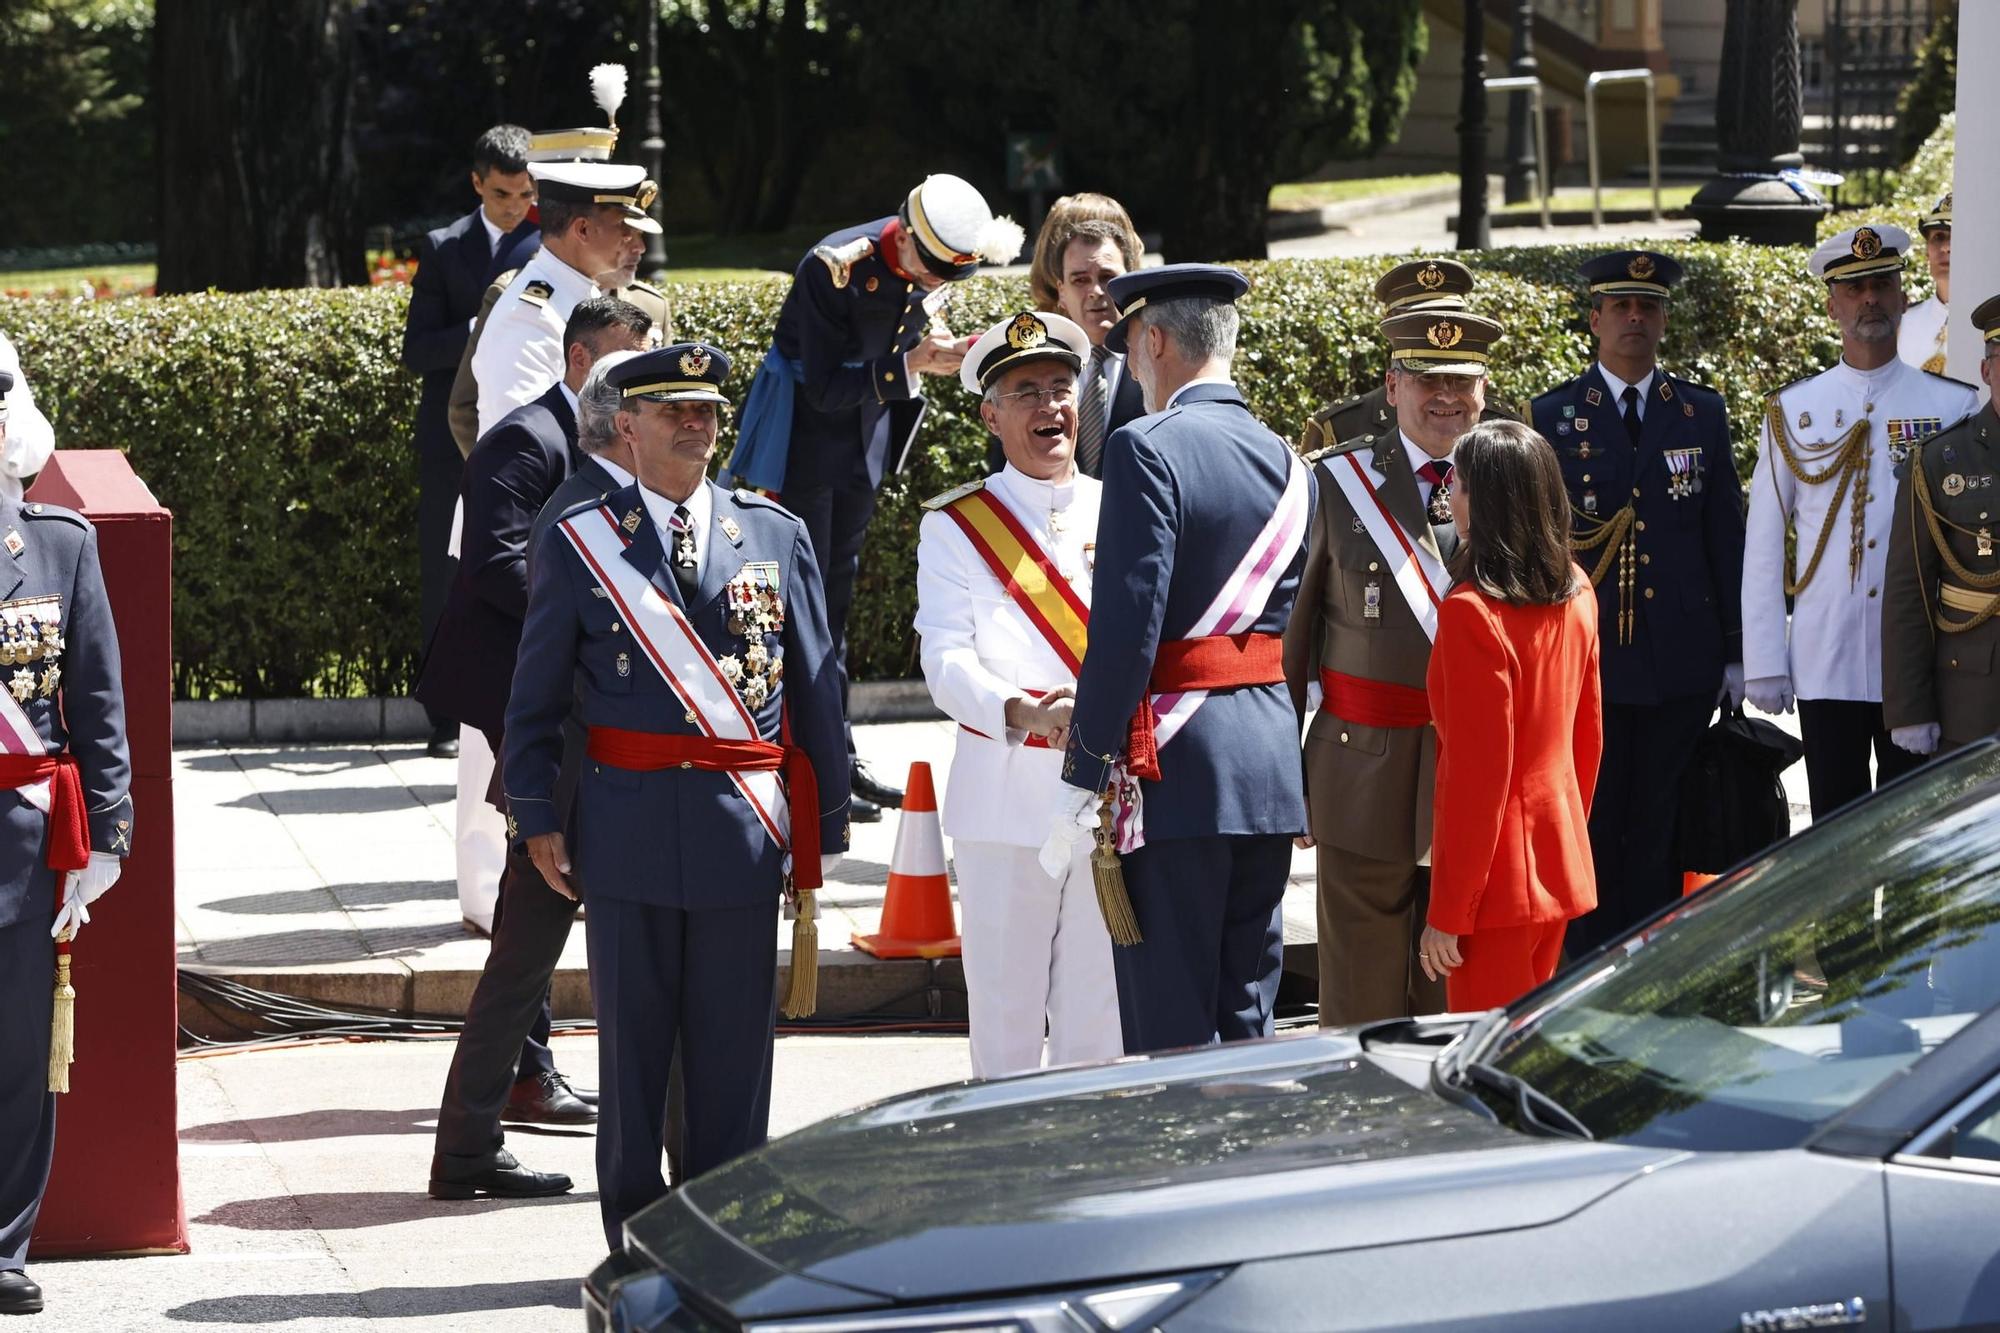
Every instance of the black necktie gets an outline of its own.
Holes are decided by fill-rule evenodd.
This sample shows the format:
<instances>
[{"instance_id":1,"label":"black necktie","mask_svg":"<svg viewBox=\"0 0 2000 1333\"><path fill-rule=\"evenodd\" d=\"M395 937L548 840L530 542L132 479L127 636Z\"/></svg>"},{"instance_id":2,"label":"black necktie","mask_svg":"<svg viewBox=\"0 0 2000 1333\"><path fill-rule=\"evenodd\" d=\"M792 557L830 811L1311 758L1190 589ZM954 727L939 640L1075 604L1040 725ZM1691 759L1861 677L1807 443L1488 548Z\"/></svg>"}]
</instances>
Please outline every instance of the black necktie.
<instances>
[{"instance_id":1,"label":"black necktie","mask_svg":"<svg viewBox=\"0 0 2000 1333\"><path fill-rule=\"evenodd\" d=\"M1630 442L1636 445L1639 441L1641 430L1641 420L1638 408L1638 391L1635 386L1627 385L1620 396L1623 407L1623 421Z\"/></svg>"},{"instance_id":2,"label":"black necktie","mask_svg":"<svg viewBox=\"0 0 2000 1333\"><path fill-rule=\"evenodd\" d=\"M685 505L677 504L670 524L672 540L670 563L673 575L683 595L684 600L691 608L698 581L697 572L697 554L691 513Z\"/></svg>"}]
</instances>

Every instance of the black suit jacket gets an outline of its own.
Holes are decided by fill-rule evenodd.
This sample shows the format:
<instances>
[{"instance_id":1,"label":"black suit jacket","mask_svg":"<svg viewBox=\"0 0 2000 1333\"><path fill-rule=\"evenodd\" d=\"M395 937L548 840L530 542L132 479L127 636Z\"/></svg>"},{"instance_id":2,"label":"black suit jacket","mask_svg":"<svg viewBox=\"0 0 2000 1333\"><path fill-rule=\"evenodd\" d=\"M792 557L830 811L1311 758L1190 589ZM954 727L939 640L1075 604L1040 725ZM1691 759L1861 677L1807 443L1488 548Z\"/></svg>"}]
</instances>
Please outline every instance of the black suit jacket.
<instances>
[{"instance_id":1,"label":"black suit jacket","mask_svg":"<svg viewBox=\"0 0 2000 1333\"><path fill-rule=\"evenodd\" d=\"M462 489L464 518L459 565L419 678L416 698L437 712L497 737L505 714L527 603L527 551L535 519L577 465L575 416L559 383L538 399L512 411L479 441L466 461Z\"/></svg>"},{"instance_id":2,"label":"black suit jacket","mask_svg":"<svg viewBox=\"0 0 2000 1333\"><path fill-rule=\"evenodd\" d=\"M526 220L503 238L499 254L494 253L478 208L446 227L430 231L420 245L402 345L402 359L407 368L423 377L416 429L418 446L435 445L456 451L451 441L446 415L450 387L487 285L501 269L518 267L540 248L541 239L537 223Z\"/></svg>"}]
</instances>

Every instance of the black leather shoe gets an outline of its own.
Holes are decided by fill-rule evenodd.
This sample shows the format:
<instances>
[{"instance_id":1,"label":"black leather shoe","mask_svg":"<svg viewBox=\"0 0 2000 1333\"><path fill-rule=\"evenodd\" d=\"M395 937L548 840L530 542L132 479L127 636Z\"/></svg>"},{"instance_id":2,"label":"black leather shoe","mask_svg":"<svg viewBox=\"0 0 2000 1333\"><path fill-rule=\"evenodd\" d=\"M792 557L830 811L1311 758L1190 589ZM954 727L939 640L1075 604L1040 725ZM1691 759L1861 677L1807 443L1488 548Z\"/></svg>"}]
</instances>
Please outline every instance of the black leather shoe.
<instances>
[{"instance_id":1,"label":"black leather shoe","mask_svg":"<svg viewBox=\"0 0 2000 1333\"><path fill-rule=\"evenodd\" d=\"M501 1119L522 1122L565 1125L594 1123L597 1118L596 1107L577 1098L560 1072L552 1071L515 1083Z\"/></svg>"},{"instance_id":2,"label":"black leather shoe","mask_svg":"<svg viewBox=\"0 0 2000 1333\"><path fill-rule=\"evenodd\" d=\"M579 1087L569 1083L565 1077L564 1081L570 1092L578 1101L594 1108L599 1105L599 1094L597 1089Z\"/></svg>"},{"instance_id":3,"label":"black leather shoe","mask_svg":"<svg viewBox=\"0 0 2000 1333\"><path fill-rule=\"evenodd\" d=\"M429 1184L430 1197L441 1200L466 1200L481 1194L502 1198L546 1197L567 1193L572 1189L572 1179L563 1173L534 1171L522 1166L507 1149L498 1149L490 1162L467 1164L465 1160L434 1156Z\"/></svg>"},{"instance_id":4,"label":"black leather shoe","mask_svg":"<svg viewBox=\"0 0 2000 1333\"><path fill-rule=\"evenodd\" d=\"M458 758L460 750L458 726L452 723L441 723L434 729L427 746L427 754L432 758L453 759Z\"/></svg>"},{"instance_id":5,"label":"black leather shoe","mask_svg":"<svg viewBox=\"0 0 2000 1333\"><path fill-rule=\"evenodd\" d=\"M854 797L888 808L901 808L904 798L904 790L899 787L890 786L874 776L865 763L857 760L851 765L851 790Z\"/></svg>"},{"instance_id":6,"label":"black leather shoe","mask_svg":"<svg viewBox=\"0 0 2000 1333\"><path fill-rule=\"evenodd\" d=\"M883 819L881 806L872 801L857 795L851 796L848 811L848 817L851 823L877 823Z\"/></svg>"},{"instance_id":7,"label":"black leather shoe","mask_svg":"<svg viewBox=\"0 0 2000 1333\"><path fill-rule=\"evenodd\" d=\"M18 1270L0 1271L0 1314L30 1314L42 1312L44 1308L42 1289L23 1272Z\"/></svg>"}]
</instances>

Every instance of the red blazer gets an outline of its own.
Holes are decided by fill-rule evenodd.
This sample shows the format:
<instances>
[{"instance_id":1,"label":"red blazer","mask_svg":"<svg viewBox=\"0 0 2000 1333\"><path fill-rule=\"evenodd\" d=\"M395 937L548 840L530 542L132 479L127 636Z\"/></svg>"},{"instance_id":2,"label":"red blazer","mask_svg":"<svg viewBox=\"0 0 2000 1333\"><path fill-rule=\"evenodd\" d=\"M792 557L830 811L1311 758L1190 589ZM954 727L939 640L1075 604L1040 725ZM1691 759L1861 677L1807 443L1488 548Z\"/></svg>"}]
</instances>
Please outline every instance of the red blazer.
<instances>
[{"instance_id":1,"label":"red blazer","mask_svg":"<svg viewBox=\"0 0 2000 1333\"><path fill-rule=\"evenodd\" d=\"M1429 925L1452 934L1574 918L1596 907L1596 892L1587 821L1603 745L1596 599L1580 569L1576 572L1585 592L1558 606L1517 606L1491 598L1468 582L1453 589L1443 602L1426 684L1438 739Z\"/></svg>"}]
</instances>

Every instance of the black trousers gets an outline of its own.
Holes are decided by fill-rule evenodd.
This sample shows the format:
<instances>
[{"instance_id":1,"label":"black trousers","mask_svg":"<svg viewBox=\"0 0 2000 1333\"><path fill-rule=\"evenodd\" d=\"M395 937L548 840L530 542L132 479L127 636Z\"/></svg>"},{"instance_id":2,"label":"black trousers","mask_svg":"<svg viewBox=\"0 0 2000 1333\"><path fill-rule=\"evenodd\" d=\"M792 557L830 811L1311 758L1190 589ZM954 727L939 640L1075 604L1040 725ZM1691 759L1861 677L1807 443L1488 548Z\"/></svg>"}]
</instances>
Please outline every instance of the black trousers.
<instances>
[{"instance_id":1,"label":"black trousers","mask_svg":"<svg viewBox=\"0 0 2000 1333\"><path fill-rule=\"evenodd\" d=\"M1598 899L1597 909L1570 922L1564 943L1572 958L1616 936L1680 896L1682 870L1675 855L1675 835L1681 779L1715 706L1706 695L1646 705L1606 704L1604 710L1604 749L1588 823Z\"/></svg>"},{"instance_id":2,"label":"black trousers","mask_svg":"<svg viewBox=\"0 0 2000 1333\"><path fill-rule=\"evenodd\" d=\"M449 431L440 418L436 430L417 430L419 482L418 529L420 588L420 643L428 646L447 599L457 562L447 551L453 515L461 483L464 462ZM449 720L427 708L427 714L434 730Z\"/></svg>"},{"instance_id":3,"label":"black trousers","mask_svg":"<svg viewBox=\"0 0 2000 1333\"><path fill-rule=\"evenodd\" d=\"M837 485L784 490L783 503L806 524L823 582L829 633L834 644L845 713L848 684L848 619L852 606L861 550L876 506L877 492L859 471L855 477ZM851 723L847 724L848 751L854 753Z\"/></svg>"},{"instance_id":4,"label":"black trousers","mask_svg":"<svg viewBox=\"0 0 2000 1333\"><path fill-rule=\"evenodd\" d=\"M1820 820L1873 789L1921 766L1927 758L1904 750L1891 741L1879 703L1867 701L1799 699L1798 704L1813 820ZM1872 746L1876 774L1871 784L1869 761Z\"/></svg>"},{"instance_id":5,"label":"black trousers","mask_svg":"<svg viewBox=\"0 0 2000 1333\"><path fill-rule=\"evenodd\" d=\"M4 1007L5 1021L0 1023L0 1271L24 1270L31 1236L49 1177L53 1159L57 1097L47 1090L54 966L54 949L47 917L37 917L0 928L0 1007Z\"/></svg>"}]
</instances>

